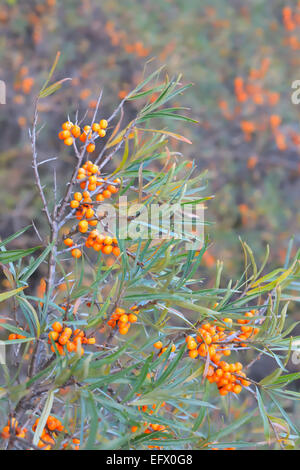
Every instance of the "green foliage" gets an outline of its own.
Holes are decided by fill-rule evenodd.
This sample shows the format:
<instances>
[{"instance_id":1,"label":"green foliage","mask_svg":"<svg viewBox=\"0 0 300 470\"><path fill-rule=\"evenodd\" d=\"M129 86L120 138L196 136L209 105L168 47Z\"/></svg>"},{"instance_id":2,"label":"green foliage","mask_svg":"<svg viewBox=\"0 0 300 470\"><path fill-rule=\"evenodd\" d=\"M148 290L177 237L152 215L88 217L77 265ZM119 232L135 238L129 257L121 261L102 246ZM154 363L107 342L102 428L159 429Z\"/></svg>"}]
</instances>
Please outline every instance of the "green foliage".
<instances>
[{"instance_id":1,"label":"green foliage","mask_svg":"<svg viewBox=\"0 0 300 470\"><path fill-rule=\"evenodd\" d=\"M300 438L298 429L286 408L286 403L299 400L300 393L287 386L300 375L287 373L287 361L293 348L289 328L286 323L291 289L299 288L299 253L282 268L266 273L269 249L260 267L248 243L241 241L245 263L243 275L236 281L224 282L223 264L217 263L214 283L203 278L202 261L210 239L205 239L201 250L186 250L185 242L193 237L186 231L182 240L176 233L154 245L137 234L123 239L117 234L121 255L110 267L100 258L85 253L82 260L71 260L59 237L45 243L44 251L22 268L21 259L32 254L37 249L1 251L2 262L9 263L9 278L16 288L0 295L19 314L1 325L9 332L25 335L25 339L6 341L17 355L19 368L5 366L0 393L3 427L9 412L19 420L29 420L32 413L40 420L35 432L29 431L25 446L37 445L48 417L52 413L61 419L70 436L79 438L83 449L144 449L148 446L162 446L167 449L227 447L296 448ZM178 203L180 208L209 200L203 174L195 175L195 167L184 162L182 153L171 151L172 139L186 139L158 125L178 119L187 123L196 121L177 113L185 108L163 106L188 87L181 87L179 78L161 80L161 69L134 89L123 102L126 115L126 101L142 100L141 109L132 120L123 127L121 118L111 137L103 145L101 162L114 162L113 155L119 156L117 168L104 169L109 180L115 174L122 180L120 195L127 195L131 205L138 202L145 208L152 203ZM243 390L240 401L220 397L214 384L210 385L204 377L206 359L191 359L187 354L185 336L197 333L198 326L207 320L222 326L226 317L233 318L233 332L238 330L240 320L249 309L256 309L258 314L255 320L260 329L259 334L248 341L245 351L236 350L234 354L237 360L242 356L244 362L257 361L262 354L274 358L278 369L258 383L250 378L251 385ZM81 328L90 335L97 334L97 345L89 347L82 357L77 351L60 356L57 346L51 353L48 335L53 321L63 321L66 326ZM131 329L127 337L116 334L105 325L116 306L129 308L137 303L140 310L139 320ZM57 268L54 277L48 276L45 290L40 294L23 291L25 282L29 284L36 271L46 261ZM144 421L165 426L164 430L145 433ZM160 356L152 347L159 339L167 348ZM159 93L155 101L150 101L147 86ZM69 221L68 216L54 222L62 227ZM58 287L64 282L67 288L62 294ZM46 83L43 90L55 91ZM56 200L50 210L54 215ZM137 426L137 430L130 433L131 426ZM151 83L159 81L159 88ZM151 416L148 412L155 403ZM121 209L114 200L115 209ZM4 242L13 241L14 235ZM129 140L130 131L135 135ZM55 445L59 449L59 438Z\"/></svg>"}]
</instances>

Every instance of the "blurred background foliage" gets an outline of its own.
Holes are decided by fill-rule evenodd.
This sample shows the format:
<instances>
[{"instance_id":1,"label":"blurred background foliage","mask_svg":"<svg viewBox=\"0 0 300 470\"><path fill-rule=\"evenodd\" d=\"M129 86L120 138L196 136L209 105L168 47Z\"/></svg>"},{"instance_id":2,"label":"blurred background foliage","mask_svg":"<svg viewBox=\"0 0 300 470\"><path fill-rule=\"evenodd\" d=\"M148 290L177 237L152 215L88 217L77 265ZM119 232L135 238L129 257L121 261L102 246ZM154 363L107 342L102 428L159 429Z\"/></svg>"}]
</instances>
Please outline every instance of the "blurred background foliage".
<instances>
[{"instance_id":1,"label":"blurred background foliage","mask_svg":"<svg viewBox=\"0 0 300 470\"><path fill-rule=\"evenodd\" d=\"M47 158L57 156L56 166L62 176L72 166L72 157L60 146L57 138L58 124L78 109L82 115L87 108L92 115L100 89L104 90L103 117L140 81L146 68L147 73L164 63L170 76L183 71L182 84L193 82L193 86L185 96L184 103L193 108L193 114L200 124L181 129L178 123L173 128L194 142L190 147L172 139L172 149L184 152L184 156L194 160L199 170L207 169L208 194L215 194L214 200L209 203L206 218L214 224L208 229L212 244L204 259L208 271L215 270L216 260L222 258L231 277L241 273L243 265L238 236L246 240L262 260L266 243L271 244L271 260L274 266L283 263L289 240L294 235L299 239L299 202L300 146L299 107L291 103L291 83L298 78L300 39L300 6L297 1L256 0L246 3L240 0L221 2L217 0L163 0L132 0L101 2L94 0L44 0L34 1L2 0L0 12L1 35L0 44L0 78L7 83L7 104L0 109L1 133L0 168L0 232L3 237L19 229L39 215L40 205L33 183L28 131L32 118L34 98L47 74L57 50L62 52L55 78L73 78L60 92L43 101L39 110L41 118L46 124L39 136L40 153ZM45 182L52 180L53 174L45 174Z\"/></svg>"}]
</instances>

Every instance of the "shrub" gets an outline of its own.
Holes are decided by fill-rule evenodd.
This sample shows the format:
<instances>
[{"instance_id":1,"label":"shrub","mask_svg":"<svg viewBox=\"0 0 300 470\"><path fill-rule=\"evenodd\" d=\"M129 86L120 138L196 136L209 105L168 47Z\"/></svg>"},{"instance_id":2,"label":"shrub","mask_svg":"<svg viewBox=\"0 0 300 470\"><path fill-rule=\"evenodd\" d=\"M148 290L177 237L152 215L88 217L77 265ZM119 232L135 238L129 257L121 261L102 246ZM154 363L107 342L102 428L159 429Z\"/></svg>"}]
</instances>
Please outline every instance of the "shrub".
<instances>
[{"instance_id":1,"label":"shrub","mask_svg":"<svg viewBox=\"0 0 300 470\"><path fill-rule=\"evenodd\" d=\"M31 137L34 176L49 229L40 246L26 249L7 250L6 245L26 232L27 227L1 242L0 262L10 288L0 296L10 307L9 320L1 326L10 333L4 342L12 353L3 367L3 379L0 391L2 415L2 447L10 449L212 449L297 447L298 431L285 408L286 403L299 398L299 393L286 387L289 383L300 377L300 373L288 373L285 368L292 349L291 328L286 326L286 317L292 284L299 276L299 254L291 262L288 255L286 266L265 274L269 249L262 264L259 268L250 247L241 240L245 258L245 271L240 279L222 286L222 262L217 262L215 279L202 279L201 262L210 241L199 236L200 219L194 218L194 226L182 231L176 224L176 216L192 215L194 206L206 203L204 174L197 174L196 164L184 160L183 155L171 149L173 138L191 145L187 138L164 127L155 128L151 121L165 124L175 119L186 125L194 120L182 114L184 109L167 104L190 86L181 84L180 77L170 80L162 75L161 69L153 73L124 98L110 117L101 115L101 94L91 123L78 115L67 117L57 135L73 157L71 168L66 169L67 184L58 184L64 175L55 176L53 189L44 188L40 175L41 166L52 164L49 160L41 161L38 152L38 103L61 87L63 80L49 85L54 66L36 101ZM258 383L249 374L249 367L264 355L274 358L278 367ZM162 217L155 222L141 217L154 203L156 214L161 211ZM127 118L126 103L135 101L139 110L133 119ZM46 265L47 272L40 280L37 292L31 292L32 275L42 276ZM169 218L168 203L175 207L173 217ZM129 202L129 212L124 211L125 195ZM124 220L128 223L128 232L124 231ZM167 231L165 220L172 222Z\"/></svg>"}]
</instances>

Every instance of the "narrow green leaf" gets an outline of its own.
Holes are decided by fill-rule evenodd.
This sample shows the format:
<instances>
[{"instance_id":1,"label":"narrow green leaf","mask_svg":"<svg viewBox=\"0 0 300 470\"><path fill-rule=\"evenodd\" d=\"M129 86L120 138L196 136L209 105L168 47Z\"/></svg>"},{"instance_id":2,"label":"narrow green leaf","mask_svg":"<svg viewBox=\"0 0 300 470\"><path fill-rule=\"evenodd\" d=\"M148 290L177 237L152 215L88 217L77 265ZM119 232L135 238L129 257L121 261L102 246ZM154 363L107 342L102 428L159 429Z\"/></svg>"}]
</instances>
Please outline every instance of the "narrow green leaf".
<instances>
[{"instance_id":1,"label":"narrow green leaf","mask_svg":"<svg viewBox=\"0 0 300 470\"><path fill-rule=\"evenodd\" d=\"M42 412L35 432L33 438L33 444L37 446L37 445L39 441L43 430L46 425L46 423L51 411L54 399L54 391L49 391L48 394L47 399Z\"/></svg>"}]
</instances>

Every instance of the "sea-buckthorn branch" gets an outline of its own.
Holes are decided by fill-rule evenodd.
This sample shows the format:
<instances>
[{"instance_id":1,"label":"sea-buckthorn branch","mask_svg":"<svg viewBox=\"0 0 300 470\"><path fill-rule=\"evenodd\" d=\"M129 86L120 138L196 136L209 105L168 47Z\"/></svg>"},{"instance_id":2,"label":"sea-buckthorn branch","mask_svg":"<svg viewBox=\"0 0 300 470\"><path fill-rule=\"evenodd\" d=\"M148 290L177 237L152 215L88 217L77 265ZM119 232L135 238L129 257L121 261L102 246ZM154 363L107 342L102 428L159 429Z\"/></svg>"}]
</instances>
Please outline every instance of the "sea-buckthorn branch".
<instances>
[{"instance_id":1,"label":"sea-buckthorn branch","mask_svg":"<svg viewBox=\"0 0 300 470\"><path fill-rule=\"evenodd\" d=\"M32 129L30 133L31 142L32 150L32 164L34 172L36 184L38 188L39 192L43 205L43 209L46 215L47 219L50 229L50 241L53 245L53 249L51 251L49 256L48 271L48 295L50 295L52 290L53 285L55 276L55 266L56 248L58 232L57 221L51 216L46 199L46 197L42 185L38 168L38 157L36 145L37 128L38 116L38 108L39 98L37 97L35 101L34 108L34 115ZM53 210L56 214L56 201L54 201L54 208Z\"/></svg>"},{"instance_id":2,"label":"sea-buckthorn branch","mask_svg":"<svg viewBox=\"0 0 300 470\"><path fill-rule=\"evenodd\" d=\"M120 141L110 153L106 156L102 162L101 163L101 159L103 156L101 153L97 158L96 157L95 164L99 164L99 169L101 170L112 158L119 150L135 126L138 120L139 120L139 116L138 115L131 123L128 127L121 140Z\"/></svg>"},{"instance_id":3,"label":"sea-buckthorn branch","mask_svg":"<svg viewBox=\"0 0 300 470\"><path fill-rule=\"evenodd\" d=\"M78 161L73 173L65 195L61 203L61 207L58 213L58 215L59 221L64 213L69 201L73 188L75 184L78 171L82 164L85 154L86 149L88 144L88 140L87 138L82 148L81 153L79 153L77 157ZM95 122L98 111L102 97L102 91L101 91L98 98L93 117L91 127Z\"/></svg>"},{"instance_id":4,"label":"sea-buckthorn branch","mask_svg":"<svg viewBox=\"0 0 300 470\"><path fill-rule=\"evenodd\" d=\"M36 185L38 189L43 205L43 211L45 212L49 226L52 228L53 222L50 213L41 181L38 168L38 157L36 145L36 138L37 130L36 130L38 119L38 98L36 98L34 109L34 115L32 128L30 132L31 145L32 149L32 165L34 172Z\"/></svg>"}]
</instances>

